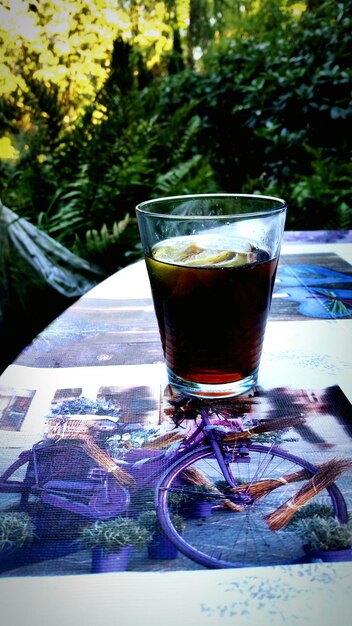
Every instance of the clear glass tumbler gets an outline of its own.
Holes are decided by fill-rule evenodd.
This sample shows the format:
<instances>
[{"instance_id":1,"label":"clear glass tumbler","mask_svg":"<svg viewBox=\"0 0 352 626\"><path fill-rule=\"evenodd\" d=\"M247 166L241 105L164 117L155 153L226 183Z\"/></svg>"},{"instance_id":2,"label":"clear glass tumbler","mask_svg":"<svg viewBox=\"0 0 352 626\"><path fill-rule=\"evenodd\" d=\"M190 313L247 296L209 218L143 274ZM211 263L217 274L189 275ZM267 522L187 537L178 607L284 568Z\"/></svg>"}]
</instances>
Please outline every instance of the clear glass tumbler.
<instances>
[{"instance_id":1,"label":"clear glass tumbler","mask_svg":"<svg viewBox=\"0 0 352 626\"><path fill-rule=\"evenodd\" d=\"M211 399L234 396L246 393L256 384L264 336L278 262L285 221L287 204L283 199L257 195L229 194L199 194L155 199L143 202L136 207L137 219L152 291L155 309L170 383L183 394Z\"/></svg>"}]
</instances>

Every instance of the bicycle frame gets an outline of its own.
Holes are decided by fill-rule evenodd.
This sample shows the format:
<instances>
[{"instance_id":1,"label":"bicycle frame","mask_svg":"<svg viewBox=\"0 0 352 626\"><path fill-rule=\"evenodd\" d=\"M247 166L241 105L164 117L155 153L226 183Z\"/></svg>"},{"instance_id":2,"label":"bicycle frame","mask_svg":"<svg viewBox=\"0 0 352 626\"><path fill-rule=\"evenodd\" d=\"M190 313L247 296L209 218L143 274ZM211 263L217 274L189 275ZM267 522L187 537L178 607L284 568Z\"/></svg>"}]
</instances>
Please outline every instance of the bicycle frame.
<instances>
[{"instance_id":1,"label":"bicycle frame","mask_svg":"<svg viewBox=\"0 0 352 626\"><path fill-rule=\"evenodd\" d=\"M227 419L221 412L205 405L185 415L191 426L182 439L165 450L149 447L130 450L124 457L106 465L110 470L99 464L100 456L89 454L91 449L81 440L38 442L29 450L22 452L17 459L0 477L0 493L20 494L20 509L27 511L42 525L45 537L47 532L58 535L73 523L78 533L77 514L92 521L110 519L120 515L138 516L144 508L137 503L149 503L149 495L142 490L154 490L154 505L159 522L168 537L185 555L207 567L231 567L237 563L236 554L228 560L207 553L207 547L202 547L198 523L189 523L187 539L181 537L173 526L170 493L180 498L185 493L192 497L198 493L192 486L214 482L214 470L220 480L222 476L229 487L230 495L215 483L217 503L213 508L216 516L221 509L219 523L225 532L219 534L219 541L236 527L236 520L251 533L251 519L258 519L266 527L266 497L257 501L251 493L252 484L259 484L262 478L273 480L282 487L281 462L289 464L292 475L303 470L314 476L316 467L273 444L268 446L251 442L252 429L243 431L237 423L231 428L232 420ZM332 511L343 524L347 519L347 508L343 497L336 485L331 485L328 490ZM114 464L130 476L135 483L127 488L118 481L119 472L114 471ZM193 482L188 470L193 468L199 474L200 482ZM17 469L25 469L25 478L21 481L16 479ZM209 546L217 546L217 520L214 526L215 535ZM286 486L278 500L285 503ZM249 463L242 476L239 466ZM271 506L277 508L276 494ZM241 489L237 486L246 485L247 494ZM202 462L208 458L213 460L207 465ZM51 514L51 507L57 510L56 514ZM219 552L228 548L224 543ZM270 472L274 460L274 475ZM183 419L174 421L179 426ZM153 501L151 492L150 505L152 509ZM107 455L105 451L102 457L106 460ZM210 470L207 479L207 466ZM239 535L246 537L246 532Z\"/></svg>"},{"instance_id":2,"label":"bicycle frame","mask_svg":"<svg viewBox=\"0 0 352 626\"><path fill-rule=\"evenodd\" d=\"M29 495L34 494L45 503L58 508L90 517L92 512L89 506L89 499L99 493L102 498L105 492L107 501L112 493L116 494L118 488L126 506L129 501L128 491L116 482L107 471L100 468L92 461L93 466L88 475L80 478L46 476L46 466L51 455L62 452L69 459L71 453L80 454L86 454L77 442L72 442L72 446L63 445L58 442L46 445L41 441L34 444L31 449L21 453L18 458L0 477L0 492L21 493L21 506L25 508ZM233 487L237 486L228 470L225 456L219 441L221 437L217 431L212 428L208 409L203 408L195 421L195 428L182 442L166 451L159 451L141 448L128 453L124 459L114 461L116 465L120 466L134 478L136 484L130 490L134 492L147 487L156 487L159 478L172 464L187 453L207 444L211 445L225 480ZM18 468L28 463L31 471L22 482L8 479ZM81 492L87 498L87 505L77 500L77 495ZM120 513L124 508L120 503L117 508ZM44 468L40 458L44 454ZM112 506L112 510L116 515L116 510Z\"/></svg>"}]
</instances>

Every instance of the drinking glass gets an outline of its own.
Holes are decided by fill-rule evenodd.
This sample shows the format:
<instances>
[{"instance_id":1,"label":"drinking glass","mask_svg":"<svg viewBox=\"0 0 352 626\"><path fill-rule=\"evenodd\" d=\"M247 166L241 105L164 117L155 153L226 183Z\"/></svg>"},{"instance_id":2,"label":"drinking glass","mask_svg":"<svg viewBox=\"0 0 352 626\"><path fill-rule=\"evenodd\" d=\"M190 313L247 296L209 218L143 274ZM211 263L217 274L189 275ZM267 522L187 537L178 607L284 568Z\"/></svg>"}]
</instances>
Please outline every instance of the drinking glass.
<instances>
[{"instance_id":1,"label":"drinking glass","mask_svg":"<svg viewBox=\"0 0 352 626\"><path fill-rule=\"evenodd\" d=\"M287 204L280 198L257 195L233 194L199 194L152 199L141 203L135 209L145 257L168 375L169 382L183 394L205 398L223 398L247 393L256 384L264 336L278 262L285 221Z\"/></svg>"}]
</instances>

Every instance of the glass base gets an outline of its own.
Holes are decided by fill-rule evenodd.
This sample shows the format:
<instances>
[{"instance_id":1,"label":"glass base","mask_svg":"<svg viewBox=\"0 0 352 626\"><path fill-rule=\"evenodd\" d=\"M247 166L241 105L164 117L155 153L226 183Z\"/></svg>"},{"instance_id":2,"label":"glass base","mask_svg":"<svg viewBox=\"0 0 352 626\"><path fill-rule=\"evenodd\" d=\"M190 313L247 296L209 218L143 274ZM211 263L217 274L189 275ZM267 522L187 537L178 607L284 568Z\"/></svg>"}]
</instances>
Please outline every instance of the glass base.
<instances>
[{"instance_id":1,"label":"glass base","mask_svg":"<svg viewBox=\"0 0 352 626\"><path fill-rule=\"evenodd\" d=\"M181 394L207 399L215 399L233 397L246 394L257 385L258 369L249 376L241 380L224 384L204 384L186 380L178 376L168 368L167 369L169 383L178 390Z\"/></svg>"}]
</instances>

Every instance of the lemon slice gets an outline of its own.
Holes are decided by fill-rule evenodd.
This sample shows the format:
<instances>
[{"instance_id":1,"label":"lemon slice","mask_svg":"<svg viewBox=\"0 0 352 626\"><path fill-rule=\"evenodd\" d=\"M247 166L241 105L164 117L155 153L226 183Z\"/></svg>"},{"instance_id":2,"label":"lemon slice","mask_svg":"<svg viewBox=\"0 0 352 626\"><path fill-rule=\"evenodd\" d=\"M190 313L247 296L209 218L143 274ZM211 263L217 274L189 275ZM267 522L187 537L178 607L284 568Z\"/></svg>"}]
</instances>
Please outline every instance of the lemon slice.
<instances>
[{"instance_id":1,"label":"lemon slice","mask_svg":"<svg viewBox=\"0 0 352 626\"><path fill-rule=\"evenodd\" d=\"M220 243L217 237L208 238L201 236L192 238L188 237L181 237L168 240L158 245L153 251L153 257L157 260L178 265L194 267L231 267L243 265L253 262L253 248L247 241L235 247L241 248L238 250L231 249L231 240L227 240L225 245Z\"/></svg>"},{"instance_id":2,"label":"lemon slice","mask_svg":"<svg viewBox=\"0 0 352 626\"><path fill-rule=\"evenodd\" d=\"M199 254L204 251L203 248L199 247L196 243L189 243L179 240L175 240L174 244L168 245L160 245L153 250L153 257L161 261L177 263L183 264L190 258Z\"/></svg>"},{"instance_id":3,"label":"lemon slice","mask_svg":"<svg viewBox=\"0 0 352 626\"><path fill-rule=\"evenodd\" d=\"M207 249L199 252L198 254L190 256L182 263L187 266L222 266L231 267L248 263L247 257L247 253L238 252L227 250L211 250Z\"/></svg>"}]
</instances>

